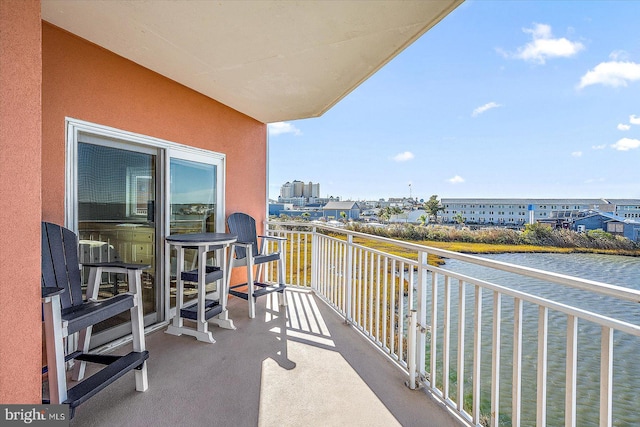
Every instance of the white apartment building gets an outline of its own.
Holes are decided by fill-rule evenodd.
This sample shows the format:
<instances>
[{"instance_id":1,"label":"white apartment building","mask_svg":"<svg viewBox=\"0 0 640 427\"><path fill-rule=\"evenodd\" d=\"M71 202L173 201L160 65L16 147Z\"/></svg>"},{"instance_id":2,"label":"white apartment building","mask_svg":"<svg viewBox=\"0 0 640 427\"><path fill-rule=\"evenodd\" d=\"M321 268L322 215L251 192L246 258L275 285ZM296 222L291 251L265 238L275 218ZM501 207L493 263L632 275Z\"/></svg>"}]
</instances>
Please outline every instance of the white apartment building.
<instances>
[{"instance_id":1,"label":"white apartment building","mask_svg":"<svg viewBox=\"0 0 640 427\"><path fill-rule=\"evenodd\" d=\"M441 198L441 204L443 209L438 215L438 220L444 223L452 223L456 222L454 218L459 214L464 218L464 222L472 224L503 225L510 225L521 226L530 222L530 218L535 221L552 218L552 213L563 212L576 212L593 209L612 213L619 216L633 218L640 217L640 200L632 199L529 199L519 198L515 199L501 198L492 199L486 198Z\"/></svg>"}]
</instances>

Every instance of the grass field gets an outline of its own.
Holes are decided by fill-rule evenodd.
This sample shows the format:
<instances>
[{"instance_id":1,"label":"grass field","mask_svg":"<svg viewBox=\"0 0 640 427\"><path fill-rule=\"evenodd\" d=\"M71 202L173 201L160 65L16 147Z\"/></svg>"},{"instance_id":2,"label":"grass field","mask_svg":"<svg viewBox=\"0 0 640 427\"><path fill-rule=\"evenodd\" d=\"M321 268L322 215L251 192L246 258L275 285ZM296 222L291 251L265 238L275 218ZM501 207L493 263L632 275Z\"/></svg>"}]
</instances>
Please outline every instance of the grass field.
<instances>
[{"instance_id":1,"label":"grass field","mask_svg":"<svg viewBox=\"0 0 640 427\"><path fill-rule=\"evenodd\" d=\"M604 249L582 248L568 248L547 246L479 243L463 242L419 241L407 241L415 244L468 254L489 254L512 253L594 253L614 255L636 256L640 256L640 250ZM385 252L410 259L417 260L417 253L390 243L379 242L366 239L356 238L354 242ZM439 257L434 255L429 255L428 263L432 265L439 265L443 264L443 260Z\"/></svg>"}]
</instances>

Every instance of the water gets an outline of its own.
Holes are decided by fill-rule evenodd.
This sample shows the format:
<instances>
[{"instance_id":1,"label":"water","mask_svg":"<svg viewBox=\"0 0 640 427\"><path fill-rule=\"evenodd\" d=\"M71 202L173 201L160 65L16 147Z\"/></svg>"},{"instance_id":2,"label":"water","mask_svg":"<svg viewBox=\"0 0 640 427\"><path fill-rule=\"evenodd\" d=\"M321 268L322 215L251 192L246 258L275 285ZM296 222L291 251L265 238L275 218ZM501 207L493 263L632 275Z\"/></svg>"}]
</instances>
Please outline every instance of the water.
<instances>
[{"instance_id":1,"label":"water","mask_svg":"<svg viewBox=\"0 0 640 427\"><path fill-rule=\"evenodd\" d=\"M636 324L640 324L640 307L636 304L583 291L452 260L447 260L444 268L525 292ZM640 258L590 254L502 254L485 256L491 259L545 270L640 290ZM613 414L615 426L640 426L640 365L640 339L617 331L614 335L614 393ZM600 354L601 327L580 319L578 326L578 426L597 426L599 418ZM547 394L547 426L564 426L566 334L567 316L550 310L549 317ZM523 315L522 406L522 426L536 425L537 332L538 307L525 302ZM513 316L514 308L513 298L502 296L500 394L500 424L511 425ZM490 413L491 371L491 354L493 299L492 292L485 290L483 294L482 349L482 384L481 391L482 413ZM465 409L471 413L470 393L471 389L473 330L473 286L466 285L465 362L464 384L465 390ZM452 384L450 395L455 401L457 377L455 355L457 351L458 287L455 279L451 288L452 313L451 338L452 350L450 380ZM440 319L437 339L439 360L442 355L442 319ZM439 365L435 375L438 385L442 387L442 369ZM443 292L440 286L439 299Z\"/></svg>"}]
</instances>

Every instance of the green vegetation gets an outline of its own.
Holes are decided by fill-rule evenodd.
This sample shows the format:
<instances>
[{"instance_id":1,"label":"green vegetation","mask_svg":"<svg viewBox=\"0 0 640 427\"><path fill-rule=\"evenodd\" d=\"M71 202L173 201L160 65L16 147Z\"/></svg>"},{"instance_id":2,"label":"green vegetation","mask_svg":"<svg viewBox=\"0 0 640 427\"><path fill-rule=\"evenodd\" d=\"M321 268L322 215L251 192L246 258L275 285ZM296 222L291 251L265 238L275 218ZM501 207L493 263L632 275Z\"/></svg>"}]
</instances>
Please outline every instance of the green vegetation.
<instances>
[{"instance_id":1,"label":"green vegetation","mask_svg":"<svg viewBox=\"0 0 640 427\"><path fill-rule=\"evenodd\" d=\"M445 210L441 205L437 195L432 195L427 202L424 203L423 208L427 213L429 222L434 221L437 217L438 212Z\"/></svg>"},{"instance_id":2,"label":"green vegetation","mask_svg":"<svg viewBox=\"0 0 640 427\"><path fill-rule=\"evenodd\" d=\"M384 228L380 227L371 227L364 224L354 223L347 229L378 236L413 242L419 244L465 253L547 252L586 252L636 256L640 256L640 245L628 239L599 230L593 230L586 233L578 233L567 229L555 230L543 224L531 224L526 226L524 231L520 231L501 228L487 228L476 230L465 228L438 225L420 226L409 224L400 224ZM395 253L397 249L389 252Z\"/></svg>"},{"instance_id":3,"label":"green vegetation","mask_svg":"<svg viewBox=\"0 0 640 427\"><path fill-rule=\"evenodd\" d=\"M384 221L388 221L392 215L398 215L404 212L403 211L403 210L398 207L393 207L387 206L387 207L380 209L380 211L378 215L380 219Z\"/></svg>"}]
</instances>

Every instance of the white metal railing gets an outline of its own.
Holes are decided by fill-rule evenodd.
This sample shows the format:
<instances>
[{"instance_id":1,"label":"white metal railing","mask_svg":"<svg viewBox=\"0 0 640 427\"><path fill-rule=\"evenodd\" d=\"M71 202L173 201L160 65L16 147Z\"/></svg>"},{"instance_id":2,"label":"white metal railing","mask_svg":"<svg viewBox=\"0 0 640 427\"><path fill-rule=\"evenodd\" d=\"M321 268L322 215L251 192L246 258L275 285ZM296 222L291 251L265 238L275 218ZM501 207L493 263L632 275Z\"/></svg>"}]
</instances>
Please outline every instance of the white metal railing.
<instances>
[{"instance_id":1,"label":"white metal railing","mask_svg":"<svg viewBox=\"0 0 640 427\"><path fill-rule=\"evenodd\" d=\"M569 276L337 228L300 223L268 222L267 227L269 234L287 237L286 266L286 283L311 288L350 323L407 372L409 387L423 386L432 394L458 413L471 425L492 425L507 424L515 426L532 424L531 420L523 421L523 389L534 390L526 399L535 399L535 423L539 426L547 425L549 393L549 360L564 359L564 385L554 379L554 388L564 386L564 426L575 426L577 422L577 406L599 406L599 421L593 425L613 426L614 332L621 339L640 337L640 325L523 292L517 289L466 275L427 263L428 255L434 255L546 282L584 290L620 301L640 302L640 291ZM579 352L578 327L585 323L593 324L600 330L599 359L599 398L594 402L578 402L578 356ZM558 318L566 319L565 343L551 355L549 344L550 315L556 323ZM523 381L523 371L532 358L529 352L523 352L523 344L533 345L536 353L534 362L535 377L527 382ZM537 310L536 320L525 323L523 313L526 304L528 311ZM394 252L405 251L404 257L383 251L378 247L392 247ZM503 328L512 328L512 340L504 340ZM510 409L500 406L506 388ZM415 318L415 328L409 321L410 314ZM503 315L506 306L513 314ZM510 362L511 373L506 372Z\"/></svg>"}]
</instances>

